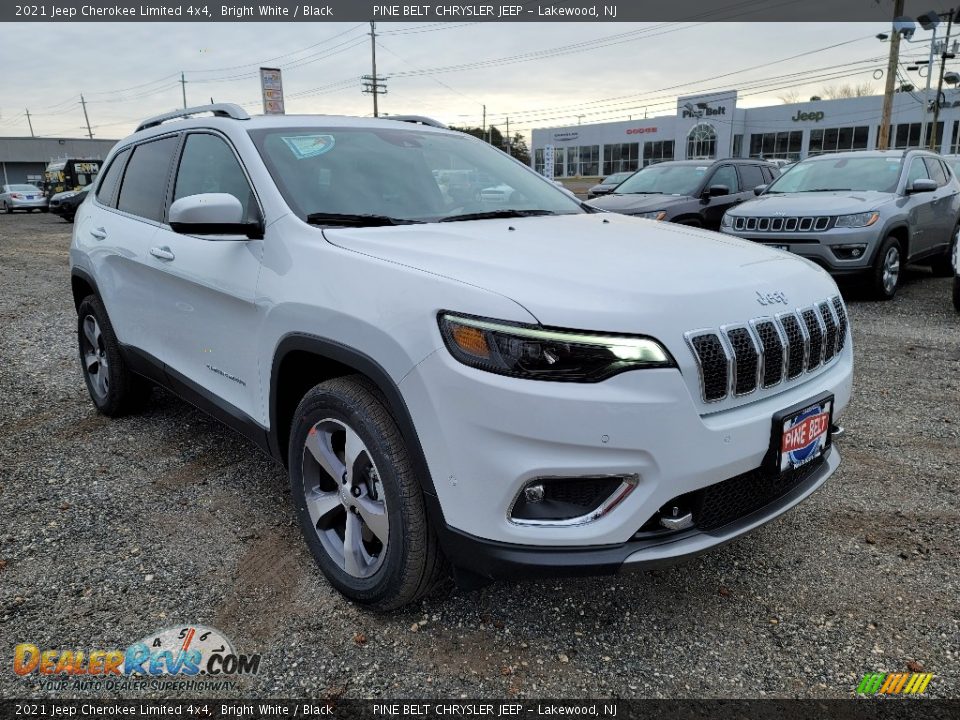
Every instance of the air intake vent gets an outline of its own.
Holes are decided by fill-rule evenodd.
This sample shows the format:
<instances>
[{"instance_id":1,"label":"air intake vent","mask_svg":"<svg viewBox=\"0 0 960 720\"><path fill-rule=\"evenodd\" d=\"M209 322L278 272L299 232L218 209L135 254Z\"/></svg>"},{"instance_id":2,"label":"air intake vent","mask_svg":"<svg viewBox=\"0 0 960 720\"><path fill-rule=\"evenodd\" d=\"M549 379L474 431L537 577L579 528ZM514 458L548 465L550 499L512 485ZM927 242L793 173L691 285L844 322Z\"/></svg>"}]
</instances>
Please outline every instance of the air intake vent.
<instances>
[{"instance_id":1,"label":"air intake vent","mask_svg":"<svg viewBox=\"0 0 960 720\"><path fill-rule=\"evenodd\" d=\"M817 314L813 308L806 308L801 313L809 341L809 351L807 367L808 371L815 369L820 365L823 357L823 348L824 332Z\"/></svg>"},{"instance_id":2,"label":"air intake vent","mask_svg":"<svg viewBox=\"0 0 960 720\"><path fill-rule=\"evenodd\" d=\"M836 312L838 323L838 337L837 350L838 354L842 351L845 345L845 341L847 332L847 316L845 308L841 299L839 296L835 296L832 300L833 307Z\"/></svg>"},{"instance_id":3,"label":"air intake vent","mask_svg":"<svg viewBox=\"0 0 960 720\"><path fill-rule=\"evenodd\" d=\"M787 379L791 380L802 374L805 366L807 351L807 343L805 334L797 317L793 312L777 316L784 333L787 344Z\"/></svg>"},{"instance_id":4,"label":"air intake vent","mask_svg":"<svg viewBox=\"0 0 960 720\"><path fill-rule=\"evenodd\" d=\"M726 334L734 354L734 394L743 395L751 393L756 389L759 366L759 353L750 332L745 327L726 329Z\"/></svg>"},{"instance_id":5,"label":"air intake vent","mask_svg":"<svg viewBox=\"0 0 960 720\"><path fill-rule=\"evenodd\" d=\"M688 338L699 365L703 399L707 402L715 402L727 397L730 366L729 358L717 334L709 332L702 334L696 334Z\"/></svg>"},{"instance_id":6,"label":"air intake vent","mask_svg":"<svg viewBox=\"0 0 960 720\"><path fill-rule=\"evenodd\" d=\"M763 355L763 368L761 381L762 387L767 388L777 385L782 381L784 372L784 344L773 320L754 321L754 330L760 341Z\"/></svg>"},{"instance_id":7,"label":"air intake vent","mask_svg":"<svg viewBox=\"0 0 960 720\"><path fill-rule=\"evenodd\" d=\"M825 336L823 360L825 363L832 359L836 352L837 338L838 334L837 329L837 324L832 311L828 302L824 301L818 306L825 330Z\"/></svg>"}]
</instances>

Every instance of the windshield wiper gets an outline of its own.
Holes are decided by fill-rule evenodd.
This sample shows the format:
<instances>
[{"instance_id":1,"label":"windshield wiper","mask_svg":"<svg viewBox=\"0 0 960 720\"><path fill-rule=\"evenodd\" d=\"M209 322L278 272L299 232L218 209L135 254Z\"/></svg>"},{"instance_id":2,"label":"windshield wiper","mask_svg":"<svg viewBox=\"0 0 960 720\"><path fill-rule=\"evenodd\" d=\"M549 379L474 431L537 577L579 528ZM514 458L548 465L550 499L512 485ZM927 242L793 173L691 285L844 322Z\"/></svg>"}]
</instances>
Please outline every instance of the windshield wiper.
<instances>
[{"instance_id":1,"label":"windshield wiper","mask_svg":"<svg viewBox=\"0 0 960 720\"><path fill-rule=\"evenodd\" d=\"M627 192L620 192L615 194L629 195L642 194L664 194L663 191L629 191Z\"/></svg>"},{"instance_id":2,"label":"windshield wiper","mask_svg":"<svg viewBox=\"0 0 960 720\"><path fill-rule=\"evenodd\" d=\"M849 188L813 188L811 189L798 190L797 192L831 192L835 191L842 192L848 192L853 190Z\"/></svg>"},{"instance_id":3,"label":"windshield wiper","mask_svg":"<svg viewBox=\"0 0 960 720\"><path fill-rule=\"evenodd\" d=\"M442 218L437 222L448 222L489 219L527 217L557 215L558 213L552 211L539 209L521 210L523 209L499 209L489 211L461 214Z\"/></svg>"},{"instance_id":4,"label":"windshield wiper","mask_svg":"<svg viewBox=\"0 0 960 720\"><path fill-rule=\"evenodd\" d=\"M366 227L391 226L424 223L419 220L410 220L374 214L353 214L317 212L306 215L305 221L309 224L350 227Z\"/></svg>"}]
</instances>

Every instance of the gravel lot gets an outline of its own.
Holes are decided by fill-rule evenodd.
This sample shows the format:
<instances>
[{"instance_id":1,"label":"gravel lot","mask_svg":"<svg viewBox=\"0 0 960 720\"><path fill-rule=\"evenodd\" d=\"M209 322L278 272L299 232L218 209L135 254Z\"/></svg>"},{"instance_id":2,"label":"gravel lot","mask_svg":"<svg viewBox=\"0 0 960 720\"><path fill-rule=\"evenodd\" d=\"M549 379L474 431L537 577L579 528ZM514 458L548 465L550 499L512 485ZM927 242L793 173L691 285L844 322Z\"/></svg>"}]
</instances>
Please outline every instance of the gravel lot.
<instances>
[{"instance_id":1,"label":"gravel lot","mask_svg":"<svg viewBox=\"0 0 960 720\"><path fill-rule=\"evenodd\" d=\"M330 589L303 546L293 521L284 471L250 444L171 395L157 391L149 412L114 422L95 414L79 372L67 256L71 226L52 215L0 215L0 469L0 697L90 696L80 691L41 691L35 679L13 675L13 645L27 641L44 648L124 648L153 630L193 621L220 628L242 652L263 654L261 672L231 693L236 696L457 697L848 697L864 672L926 669L936 675L926 693L943 698L960 696L960 478L960 318L949 303L949 282L917 269L892 304L851 299L857 366L854 402L846 416L842 468L818 494L782 519L721 550L674 568L620 577L493 585L474 592L448 590L406 612L381 617L356 609Z\"/></svg>"}]
</instances>

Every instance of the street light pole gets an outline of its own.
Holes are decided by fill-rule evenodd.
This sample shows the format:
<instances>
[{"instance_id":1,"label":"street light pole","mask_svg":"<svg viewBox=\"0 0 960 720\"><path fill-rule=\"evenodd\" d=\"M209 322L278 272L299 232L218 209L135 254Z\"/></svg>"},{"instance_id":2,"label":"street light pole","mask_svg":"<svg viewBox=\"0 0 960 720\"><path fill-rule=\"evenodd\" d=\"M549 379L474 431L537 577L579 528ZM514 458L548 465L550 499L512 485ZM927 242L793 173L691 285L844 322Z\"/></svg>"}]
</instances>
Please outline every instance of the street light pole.
<instances>
[{"instance_id":1,"label":"street light pole","mask_svg":"<svg viewBox=\"0 0 960 720\"><path fill-rule=\"evenodd\" d=\"M927 65L926 87L924 93L924 99L922 111L922 118L920 134L920 147L925 147L929 145L929 139L927 135L928 129L928 123L927 118L929 110L929 98L932 78L933 62L936 45L936 37L937 29L935 25L932 29L933 34L931 40L929 58Z\"/></svg>"},{"instance_id":2,"label":"street light pole","mask_svg":"<svg viewBox=\"0 0 960 720\"><path fill-rule=\"evenodd\" d=\"M885 89L879 136L877 140L877 149L886 150L889 144L890 124L899 56L900 33L894 27L890 39L890 49L885 81ZM904 0L895 0L893 14L894 18L902 16L904 9Z\"/></svg>"},{"instance_id":3,"label":"street light pole","mask_svg":"<svg viewBox=\"0 0 960 720\"><path fill-rule=\"evenodd\" d=\"M947 14L948 19L946 32L941 58L937 91L935 99L933 123L932 140L929 145L930 149L939 152L940 139L938 137L937 127L939 118L940 102L944 78L945 63L949 53L949 45L952 26L952 22L954 15L954 9L950 9Z\"/></svg>"}]
</instances>

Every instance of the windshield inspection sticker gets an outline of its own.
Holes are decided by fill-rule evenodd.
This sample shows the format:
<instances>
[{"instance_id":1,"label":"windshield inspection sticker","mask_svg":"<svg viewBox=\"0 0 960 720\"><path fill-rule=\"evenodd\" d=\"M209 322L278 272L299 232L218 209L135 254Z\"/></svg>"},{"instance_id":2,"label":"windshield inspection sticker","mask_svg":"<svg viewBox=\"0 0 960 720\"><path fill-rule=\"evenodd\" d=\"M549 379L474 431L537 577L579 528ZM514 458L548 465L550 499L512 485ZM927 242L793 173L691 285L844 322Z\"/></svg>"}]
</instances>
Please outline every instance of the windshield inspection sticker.
<instances>
[{"instance_id":1,"label":"windshield inspection sticker","mask_svg":"<svg viewBox=\"0 0 960 720\"><path fill-rule=\"evenodd\" d=\"M335 138L331 135L321 134L323 135L307 135L287 137L282 137L282 139L287 145L298 159L305 159L321 155L333 149L335 142Z\"/></svg>"}]
</instances>

